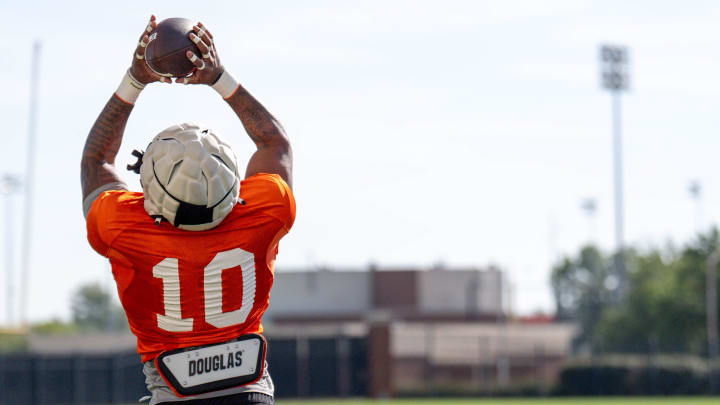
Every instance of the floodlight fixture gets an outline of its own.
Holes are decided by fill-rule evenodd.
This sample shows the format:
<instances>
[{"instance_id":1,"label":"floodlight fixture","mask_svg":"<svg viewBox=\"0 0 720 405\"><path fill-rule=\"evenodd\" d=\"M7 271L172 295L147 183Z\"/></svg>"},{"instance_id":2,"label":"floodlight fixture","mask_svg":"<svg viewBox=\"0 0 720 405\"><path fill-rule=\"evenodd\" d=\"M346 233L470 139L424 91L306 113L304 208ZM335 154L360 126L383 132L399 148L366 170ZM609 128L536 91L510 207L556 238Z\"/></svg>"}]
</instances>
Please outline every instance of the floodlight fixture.
<instances>
[{"instance_id":1,"label":"floodlight fixture","mask_svg":"<svg viewBox=\"0 0 720 405\"><path fill-rule=\"evenodd\" d=\"M627 47L621 46L603 45L600 49L601 81L604 88L610 91L617 92L629 89L629 72L628 74L629 58Z\"/></svg>"}]
</instances>

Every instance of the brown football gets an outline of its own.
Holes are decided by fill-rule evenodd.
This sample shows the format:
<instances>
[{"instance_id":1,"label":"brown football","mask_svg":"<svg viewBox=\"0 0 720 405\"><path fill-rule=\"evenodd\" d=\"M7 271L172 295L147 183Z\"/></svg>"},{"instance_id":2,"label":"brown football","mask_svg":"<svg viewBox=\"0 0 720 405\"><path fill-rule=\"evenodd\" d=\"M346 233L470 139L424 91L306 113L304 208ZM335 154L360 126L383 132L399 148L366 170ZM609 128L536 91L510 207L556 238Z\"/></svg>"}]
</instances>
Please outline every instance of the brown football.
<instances>
[{"instance_id":1,"label":"brown football","mask_svg":"<svg viewBox=\"0 0 720 405\"><path fill-rule=\"evenodd\" d=\"M200 51L196 45L189 39L188 35L193 29L194 24L191 20L183 18L168 18L158 23L157 27L149 35L150 41L145 50L145 58L149 67L154 71L162 75L170 75L176 77L183 77L189 75L195 66L187 59L185 52L189 50L193 51L196 55L200 55Z\"/></svg>"}]
</instances>

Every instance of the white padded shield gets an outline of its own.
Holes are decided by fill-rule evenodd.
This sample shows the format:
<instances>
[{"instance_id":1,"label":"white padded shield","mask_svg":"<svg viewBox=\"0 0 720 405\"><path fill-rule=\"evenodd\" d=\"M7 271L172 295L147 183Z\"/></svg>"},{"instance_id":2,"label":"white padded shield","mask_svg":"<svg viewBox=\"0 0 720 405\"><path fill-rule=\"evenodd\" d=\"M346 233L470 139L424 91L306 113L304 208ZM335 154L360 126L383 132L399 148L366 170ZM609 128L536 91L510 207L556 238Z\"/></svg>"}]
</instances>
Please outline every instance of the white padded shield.
<instances>
[{"instance_id":1,"label":"white padded shield","mask_svg":"<svg viewBox=\"0 0 720 405\"><path fill-rule=\"evenodd\" d=\"M162 216L173 225L180 203L176 200L195 205L213 207L211 222L195 225L179 224L180 229L198 231L210 229L218 225L238 202L240 182L236 158L230 146L209 129L193 124L183 123L168 128L155 136L145 152L140 170L141 182L144 194L144 207L150 216Z\"/></svg>"}]
</instances>

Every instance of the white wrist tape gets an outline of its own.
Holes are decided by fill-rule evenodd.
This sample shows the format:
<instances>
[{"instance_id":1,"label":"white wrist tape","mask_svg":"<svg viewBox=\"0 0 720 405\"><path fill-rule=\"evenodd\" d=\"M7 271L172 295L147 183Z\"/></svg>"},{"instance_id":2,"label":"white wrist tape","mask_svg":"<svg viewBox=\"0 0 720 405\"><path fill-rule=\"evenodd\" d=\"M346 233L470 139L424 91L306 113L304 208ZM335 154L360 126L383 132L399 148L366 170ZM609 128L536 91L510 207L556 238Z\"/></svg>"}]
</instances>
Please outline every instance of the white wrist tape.
<instances>
[{"instance_id":1,"label":"white wrist tape","mask_svg":"<svg viewBox=\"0 0 720 405\"><path fill-rule=\"evenodd\" d=\"M141 91L144 89L145 85L141 83L134 78L130 74L128 70L122 80L118 88L115 93L120 99L130 104L134 104L136 101Z\"/></svg>"},{"instance_id":2,"label":"white wrist tape","mask_svg":"<svg viewBox=\"0 0 720 405\"><path fill-rule=\"evenodd\" d=\"M239 85L232 75L226 70L225 70L215 84L214 83L211 87L221 95L225 100L234 94Z\"/></svg>"}]
</instances>

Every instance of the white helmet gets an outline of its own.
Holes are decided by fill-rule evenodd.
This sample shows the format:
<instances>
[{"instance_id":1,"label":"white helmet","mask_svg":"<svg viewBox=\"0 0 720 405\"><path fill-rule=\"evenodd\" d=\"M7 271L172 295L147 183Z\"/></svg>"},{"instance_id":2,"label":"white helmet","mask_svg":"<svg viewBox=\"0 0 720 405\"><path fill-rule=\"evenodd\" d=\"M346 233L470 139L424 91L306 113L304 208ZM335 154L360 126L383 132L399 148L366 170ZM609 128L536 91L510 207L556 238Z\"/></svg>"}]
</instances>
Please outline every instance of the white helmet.
<instances>
[{"instance_id":1,"label":"white helmet","mask_svg":"<svg viewBox=\"0 0 720 405\"><path fill-rule=\"evenodd\" d=\"M235 156L230 146L209 129L193 124L185 123L169 127L155 136L142 157L142 164L140 168L141 183L144 194L144 208L158 223L163 218L180 229L198 231L210 229L218 225L231 211L239 199L239 191L240 183Z\"/></svg>"}]
</instances>

